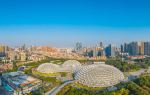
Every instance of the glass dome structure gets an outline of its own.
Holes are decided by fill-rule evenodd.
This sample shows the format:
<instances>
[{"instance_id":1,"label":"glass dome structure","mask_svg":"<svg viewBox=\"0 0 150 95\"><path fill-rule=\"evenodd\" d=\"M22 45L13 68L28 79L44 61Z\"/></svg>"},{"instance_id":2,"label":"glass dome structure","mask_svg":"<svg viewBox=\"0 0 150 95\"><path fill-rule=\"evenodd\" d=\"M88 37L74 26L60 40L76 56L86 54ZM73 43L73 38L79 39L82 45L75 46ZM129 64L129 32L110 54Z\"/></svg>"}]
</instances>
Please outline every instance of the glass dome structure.
<instances>
[{"instance_id":1,"label":"glass dome structure","mask_svg":"<svg viewBox=\"0 0 150 95\"><path fill-rule=\"evenodd\" d=\"M81 63L75 60L67 60L69 61L65 61L62 65L62 67L66 69L66 71L71 71L72 72L76 70L77 68L81 67Z\"/></svg>"},{"instance_id":2,"label":"glass dome structure","mask_svg":"<svg viewBox=\"0 0 150 95\"><path fill-rule=\"evenodd\" d=\"M89 87L107 87L115 85L119 83L124 80L124 76L122 72L116 68L112 66L103 64L93 64L91 65L82 66L79 70L78 69L75 73L75 79L80 83Z\"/></svg>"},{"instance_id":3,"label":"glass dome structure","mask_svg":"<svg viewBox=\"0 0 150 95\"><path fill-rule=\"evenodd\" d=\"M43 63L45 64L41 64L37 69L37 71L41 72L42 73L56 73L61 71L60 67L58 67L60 66L52 63Z\"/></svg>"},{"instance_id":4,"label":"glass dome structure","mask_svg":"<svg viewBox=\"0 0 150 95\"><path fill-rule=\"evenodd\" d=\"M65 62L61 65L59 65L51 63L45 63L40 65L37 69L37 71L38 71L42 73L50 73L65 72L72 72L73 74L74 70L75 70L81 66L80 62L79 62L75 60L69 60Z\"/></svg>"}]
</instances>

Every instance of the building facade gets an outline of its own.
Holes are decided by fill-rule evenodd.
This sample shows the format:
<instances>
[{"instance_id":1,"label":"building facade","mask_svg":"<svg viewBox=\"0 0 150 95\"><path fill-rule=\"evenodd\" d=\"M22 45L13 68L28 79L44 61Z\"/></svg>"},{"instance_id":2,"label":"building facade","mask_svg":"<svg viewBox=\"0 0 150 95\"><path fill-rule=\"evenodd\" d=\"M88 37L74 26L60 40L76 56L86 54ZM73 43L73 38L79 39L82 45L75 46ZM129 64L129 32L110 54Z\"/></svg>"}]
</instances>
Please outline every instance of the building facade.
<instances>
[{"instance_id":1,"label":"building facade","mask_svg":"<svg viewBox=\"0 0 150 95\"><path fill-rule=\"evenodd\" d=\"M41 86L42 82L41 80L35 78L25 74L21 72L12 72L4 74L3 74L1 78L2 82L2 85L5 90L5 91L7 94L8 95L26 95L26 94L36 90Z\"/></svg>"},{"instance_id":2,"label":"building facade","mask_svg":"<svg viewBox=\"0 0 150 95\"><path fill-rule=\"evenodd\" d=\"M144 42L144 54L150 56L150 42Z\"/></svg>"}]
</instances>

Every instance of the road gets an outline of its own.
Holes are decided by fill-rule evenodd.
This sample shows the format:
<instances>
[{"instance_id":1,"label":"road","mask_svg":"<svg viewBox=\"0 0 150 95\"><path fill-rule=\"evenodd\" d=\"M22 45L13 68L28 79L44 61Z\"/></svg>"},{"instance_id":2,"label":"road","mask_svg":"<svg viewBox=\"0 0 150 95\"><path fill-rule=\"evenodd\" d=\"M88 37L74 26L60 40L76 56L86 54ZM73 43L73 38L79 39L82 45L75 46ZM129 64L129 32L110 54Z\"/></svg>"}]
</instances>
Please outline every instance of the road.
<instances>
[{"instance_id":1,"label":"road","mask_svg":"<svg viewBox=\"0 0 150 95\"><path fill-rule=\"evenodd\" d=\"M53 88L53 89L46 93L44 94L47 95L55 95L65 86L71 83L75 82L75 80L72 80L68 81L64 83L63 84ZM133 78L129 76L137 76L137 77L144 73L145 71L145 69L142 69L134 72L129 72L128 78L126 82L130 81L136 78L136 77Z\"/></svg>"},{"instance_id":2,"label":"road","mask_svg":"<svg viewBox=\"0 0 150 95\"><path fill-rule=\"evenodd\" d=\"M44 94L46 95L55 95L65 86L69 84L74 82L74 80L70 80L72 81L68 81L59 86L55 87L51 90L48 92Z\"/></svg>"},{"instance_id":3,"label":"road","mask_svg":"<svg viewBox=\"0 0 150 95\"><path fill-rule=\"evenodd\" d=\"M146 69L140 69L140 70L133 72L128 72L127 78L129 78L125 81L127 82L133 80L137 78L142 74L144 74Z\"/></svg>"}]
</instances>

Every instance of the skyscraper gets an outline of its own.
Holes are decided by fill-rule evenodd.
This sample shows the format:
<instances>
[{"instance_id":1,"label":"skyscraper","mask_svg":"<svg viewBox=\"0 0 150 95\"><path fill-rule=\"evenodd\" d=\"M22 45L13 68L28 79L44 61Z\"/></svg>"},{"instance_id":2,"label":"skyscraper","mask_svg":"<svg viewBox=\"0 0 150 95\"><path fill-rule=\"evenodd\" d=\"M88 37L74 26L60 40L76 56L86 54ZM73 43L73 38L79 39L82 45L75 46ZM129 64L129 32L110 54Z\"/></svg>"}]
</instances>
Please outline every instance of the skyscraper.
<instances>
[{"instance_id":1,"label":"skyscraper","mask_svg":"<svg viewBox=\"0 0 150 95\"><path fill-rule=\"evenodd\" d=\"M24 44L21 48L22 50L26 50L26 45Z\"/></svg>"},{"instance_id":2,"label":"skyscraper","mask_svg":"<svg viewBox=\"0 0 150 95\"><path fill-rule=\"evenodd\" d=\"M150 56L150 42L144 42L144 55L146 55Z\"/></svg>"},{"instance_id":3,"label":"skyscraper","mask_svg":"<svg viewBox=\"0 0 150 95\"><path fill-rule=\"evenodd\" d=\"M124 47L125 46L121 45L121 53L124 53Z\"/></svg>"},{"instance_id":4,"label":"skyscraper","mask_svg":"<svg viewBox=\"0 0 150 95\"><path fill-rule=\"evenodd\" d=\"M0 58L2 56L3 58L6 54L8 46L0 45Z\"/></svg>"},{"instance_id":5,"label":"skyscraper","mask_svg":"<svg viewBox=\"0 0 150 95\"><path fill-rule=\"evenodd\" d=\"M144 55L144 42L138 42L138 49L139 55Z\"/></svg>"},{"instance_id":6,"label":"skyscraper","mask_svg":"<svg viewBox=\"0 0 150 95\"><path fill-rule=\"evenodd\" d=\"M76 44L75 51L78 52L82 49L82 43L81 42L77 42Z\"/></svg>"},{"instance_id":7,"label":"skyscraper","mask_svg":"<svg viewBox=\"0 0 150 95\"><path fill-rule=\"evenodd\" d=\"M111 45L109 45L105 48L105 52L107 57L115 57L116 55L116 47L110 44Z\"/></svg>"},{"instance_id":8,"label":"skyscraper","mask_svg":"<svg viewBox=\"0 0 150 95\"><path fill-rule=\"evenodd\" d=\"M129 45L126 43L124 43L124 53L129 53Z\"/></svg>"},{"instance_id":9,"label":"skyscraper","mask_svg":"<svg viewBox=\"0 0 150 95\"><path fill-rule=\"evenodd\" d=\"M1 45L0 46L0 53L4 53L5 51L5 46Z\"/></svg>"},{"instance_id":10,"label":"skyscraper","mask_svg":"<svg viewBox=\"0 0 150 95\"><path fill-rule=\"evenodd\" d=\"M141 53L139 54L144 55L144 42L141 42Z\"/></svg>"},{"instance_id":11,"label":"skyscraper","mask_svg":"<svg viewBox=\"0 0 150 95\"><path fill-rule=\"evenodd\" d=\"M129 43L128 47L129 55L134 56L138 55L139 51L138 44L138 42L132 42L130 43Z\"/></svg>"},{"instance_id":12,"label":"skyscraper","mask_svg":"<svg viewBox=\"0 0 150 95\"><path fill-rule=\"evenodd\" d=\"M130 56L145 55L150 55L150 42L132 42L128 44L126 43L123 45L121 45L121 51L125 53L129 53Z\"/></svg>"},{"instance_id":13,"label":"skyscraper","mask_svg":"<svg viewBox=\"0 0 150 95\"><path fill-rule=\"evenodd\" d=\"M99 42L97 46L101 48L105 47L103 46L103 42Z\"/></svg>"}]
</instances>

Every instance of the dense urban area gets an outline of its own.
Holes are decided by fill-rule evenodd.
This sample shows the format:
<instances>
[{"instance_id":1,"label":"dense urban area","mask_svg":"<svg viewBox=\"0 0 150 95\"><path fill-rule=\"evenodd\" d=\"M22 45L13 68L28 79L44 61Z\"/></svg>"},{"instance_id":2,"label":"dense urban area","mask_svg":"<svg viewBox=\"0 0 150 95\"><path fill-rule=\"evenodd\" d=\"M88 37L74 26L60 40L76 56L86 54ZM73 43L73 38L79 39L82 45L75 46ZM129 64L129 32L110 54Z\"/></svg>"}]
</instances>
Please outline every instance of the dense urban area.
<instances>
[{"instance_id":1,"label":"dense urban area","mask_svg":"<svg viewBox=\"0 0 150 95\"><path fill-rule=\"evenodd\" d=\"M77 42L74 48L57 48L46 46L26 46L25 44L21 46L15 47L4 45L0 45L0 95L60 95L150 95L150 42L144 42L135 42L125 43L118 47L114 45L110 44L106 46L101 42L94 46L84 47L81 42Z\"/></svg>"}]
</instances>

